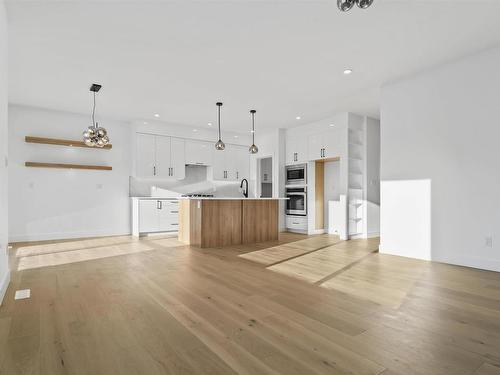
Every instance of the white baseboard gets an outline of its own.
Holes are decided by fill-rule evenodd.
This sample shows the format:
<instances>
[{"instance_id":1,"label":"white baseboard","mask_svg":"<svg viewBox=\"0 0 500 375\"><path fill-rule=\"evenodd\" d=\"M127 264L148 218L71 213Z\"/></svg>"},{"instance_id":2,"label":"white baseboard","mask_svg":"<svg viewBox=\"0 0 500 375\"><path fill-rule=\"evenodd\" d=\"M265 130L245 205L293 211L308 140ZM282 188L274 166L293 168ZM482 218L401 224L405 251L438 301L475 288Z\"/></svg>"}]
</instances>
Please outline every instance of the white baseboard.
<instances>
[{"instance_id":1,"label":"white baseboard","mask_svg":"<svg viewBox=\"0 0 500 375\"><path fill-rule=\"evenodd\" d=\"M451 257L453 258L445 257L440 257L436 256L432 257L422 257L420 258L407 256L386 251L382 245L379 245L379 253L386 254L414 259L442 263L452 265L478 269L490 271L500 272L500 260L492 259L486 259L478 257L468 256L462 256L462 255Z\"/></svg>"},{"instance_id":2,"label":"white baseboard","mask_svg":"<svg viewBox=\"0 0 500 375\"><path fill-rule=\"evenodd\" d=\"M367 238L373 238L380 237L380 232L371 232L367 234Z\"/></svg>"},{"instance_id":3,"label":"white baseboard","mask_svg":"<svg viewBox=\"0 0 500 375\"><path fill-rule=\"evenodd\" d=\"M4 304L3 303L3 300L5 296L8 286L10 282L10 271L8 268L7 271L4 276L0 282L0 305Z\"/></svg>"},{"instance_id":4,"label":"white baseboard","mask_svg":"<svg viewBox=\"0 0 500 375\"><path fill-rule=\"evenodd\" d=\"M130 230L126 231L92 231L70 232L43 233L33 234L17 234L9 235L9 243L22 242L41 241L52 240L56 240L71 239L80 238L97 237L114 236L129 235L131 234Z\"/></svg>"}]
</instances>

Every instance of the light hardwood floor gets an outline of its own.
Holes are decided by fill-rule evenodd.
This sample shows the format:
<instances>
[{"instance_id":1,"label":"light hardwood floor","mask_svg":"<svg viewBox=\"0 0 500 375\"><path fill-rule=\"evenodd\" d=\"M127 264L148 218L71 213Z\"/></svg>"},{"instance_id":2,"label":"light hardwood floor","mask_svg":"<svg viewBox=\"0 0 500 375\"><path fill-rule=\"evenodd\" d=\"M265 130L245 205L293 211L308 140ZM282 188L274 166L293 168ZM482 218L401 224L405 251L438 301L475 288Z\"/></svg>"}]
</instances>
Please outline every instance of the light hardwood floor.
<instances>
[{"instance_id":1,"label":"light hardwood floor","mask_svg":"<svg viewBox=\"0 0 500 375\"><path fill-rule=\"evenodd\" d=\"M138 240L127 237L117 237L16 245L11 251L12 282L0 311L0 375L33 374L55 375L64 374L142 374L250 374L345 374L500 375L500 274L378 254L375 240L340 241L329 235L310 237L283 233L278 242L218 249L196 249L183 245L174 238L152 237ZM14 301L14 290L27 288L32 290L31 299Z\"/></svg>"}]
</instances>

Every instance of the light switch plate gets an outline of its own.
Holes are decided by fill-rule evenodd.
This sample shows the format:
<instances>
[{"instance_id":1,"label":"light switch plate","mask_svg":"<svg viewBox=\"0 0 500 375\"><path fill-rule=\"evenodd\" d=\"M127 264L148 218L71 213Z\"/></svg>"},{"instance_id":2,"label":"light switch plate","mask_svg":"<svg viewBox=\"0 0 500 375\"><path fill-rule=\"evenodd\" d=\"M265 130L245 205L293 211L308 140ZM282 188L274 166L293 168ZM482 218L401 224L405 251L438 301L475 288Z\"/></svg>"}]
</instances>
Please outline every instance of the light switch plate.
<instances>
[{"instance_id":1,"label":"light switch plate","mask_svg":"<svg viewBox=\"0 0 500 375\"><path fill-rule=\"evenodd\" d=\"M23 290L17 290L15 293L15 300L27 299L30 298L31 291L29 290L31 289L25 289Z\"/></svg>"}]
</instances>

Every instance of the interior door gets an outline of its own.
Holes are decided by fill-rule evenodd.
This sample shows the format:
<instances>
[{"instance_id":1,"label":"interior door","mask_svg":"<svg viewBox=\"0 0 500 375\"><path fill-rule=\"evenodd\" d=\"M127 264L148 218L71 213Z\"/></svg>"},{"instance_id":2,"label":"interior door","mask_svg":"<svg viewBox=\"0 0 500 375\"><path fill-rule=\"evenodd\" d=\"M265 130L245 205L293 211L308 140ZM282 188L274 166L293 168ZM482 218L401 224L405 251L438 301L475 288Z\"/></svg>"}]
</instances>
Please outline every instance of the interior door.
<instances>
[{"instance_id":1,"label":"interior door","mask_svg":"<svg viewBox=\"0 0 500 375\"><path fill-rule=\"evenodd\" d=\"M156 158L156 176L163 178L168 178L172 177L170 172L171 162L171 138L163 136L156 136L155 142Z\"/></svg>"},{"instance_id":2,"label":"interior door","mask_svg":"<svg viewBox=\"0 0 500 375\"><path fill-rule=\"evenodd\" d=\"M158 200L139 200L139 232L155 232L159 231L159 219Z\"/></svg>"},{"instance_id":3,"label":"interior door","mask_svg":"<svg viewBox=\"0 0 500 375\"><path fill-rule=\"evenodd\" d=\"M170 148L171 152L170 158L171 162L171 173L173 178L180 180L185 178L185 166L186 162L185 151L185 143L184 139L175 138L171 138L171 144Z\"/></svg>"},{"instance_id":4,"label":"interior door","mask_svg":"<svg viewBox=\"0 0 500 375\"><path fill-rule=\"evenodd\" d=\"M146 178L150 177L154 177L155 173L155 135L142 134L136 133L136 176Z\"/></svg>"}]
</instances>

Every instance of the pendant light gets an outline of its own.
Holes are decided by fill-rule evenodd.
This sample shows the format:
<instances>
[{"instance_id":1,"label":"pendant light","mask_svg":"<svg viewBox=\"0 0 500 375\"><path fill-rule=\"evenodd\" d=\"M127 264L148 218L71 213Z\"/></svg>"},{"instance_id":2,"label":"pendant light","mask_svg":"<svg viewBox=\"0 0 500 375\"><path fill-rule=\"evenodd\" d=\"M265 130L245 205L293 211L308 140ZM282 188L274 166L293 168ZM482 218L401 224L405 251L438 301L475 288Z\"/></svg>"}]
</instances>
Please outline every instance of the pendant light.
<instances>
[{"instance_id":1,"label":"pendant light","mask_svg":"<svg viewBox=\"0 0 500 375\"><path fill-rule=\"evenodd\" d=\"M373 2L373 0L337 0L337 4L339 9L343 12L346 12L350 10L354 5L355 3L360 9L365 9L371 6Z\"/></svg>"},{"instance_id":2,"label":"pendant light","mask_svg":"<svg viewBox=\"0 0 500 375\"><path fill-rule=\"evenodd\" d=\"M222 151L225 149L225 145L223 141L221 139L221 133L220 116L221 106L224 104L220 102L217 102L216 104L218 108L218 134L219 138L215 145L216 150Z\"/></svg>"},{"instance_id":3,"label":"pendant light","mask_svg":"<svg viewBox=\"0 0 500 375\"><path fill-rule=\"evenodd\" d=\"M96 93L100 90L102 86L98 84L92 84L89 91L93 92L93 98L92 121L92 126L89 126L83 133L83 140L86 145L90 147L96 147L101 148L105 146L109 143L109 139L105 128L99 127L97 122L95 122Z\"/></svg>"},{"instance_id":4,"label":"pendant light","mask_svg":"<svg viewBox=\"0 0 500 375\"><path fill-rule=\"evenodd\" d=\"M258 148L255 144L255 116L256 110L250 110L250 111L252 118L252 144L249 148L249 152L252 154L254 154L258 153Z\"/></svg>"}]
</instances>

